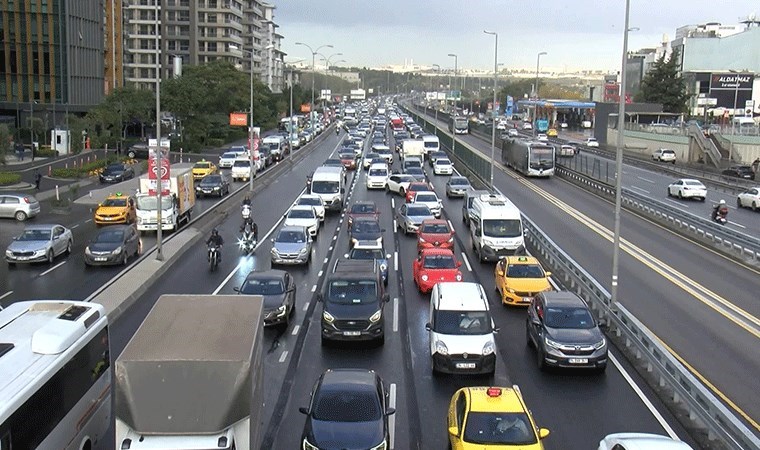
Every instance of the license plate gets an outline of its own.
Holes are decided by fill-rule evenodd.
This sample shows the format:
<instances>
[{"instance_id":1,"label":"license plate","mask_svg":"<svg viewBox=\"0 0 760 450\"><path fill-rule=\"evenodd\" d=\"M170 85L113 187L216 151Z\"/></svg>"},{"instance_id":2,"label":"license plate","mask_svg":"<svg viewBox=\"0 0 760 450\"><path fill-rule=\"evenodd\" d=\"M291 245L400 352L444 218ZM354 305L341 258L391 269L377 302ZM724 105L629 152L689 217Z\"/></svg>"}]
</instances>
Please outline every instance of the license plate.
<instances>
[{"instance_id":1,"label":"license plate","mask_svg":"<svg viewBox=\"0 0 760 450\"><path fill-rule=\"evenodd\" d=\"M586 364L588 363L588 359L586 358L571 358L567 361L571 364Z\"/></svg>"},{"instance_id":2,"label":"license plate","mask_svg":"<svg viewBox=\"0 0 760 450\"><path fill-rule=\"evenodd\" d=\"M94 260L97 261L102 262L107 260L107 258L105 257L95 257Z\"/></svg>"},{"instance_id":3,"label":"license plate","mask_svg":"<svg viewBox=\"0 0 760 450\"><path fill-rule=\"evenodd\" d=\"M522 297L522 301L525 302L529 303L530 302L533 300L533 297Z\"/></svg>"},{"instance_id":4,"label":"license plate","mask_svg":"<svg viewBox=\"0 0 760 450\"><path fill-rule=\"evenodd\" d=\"M456 368L461 369L475 369L476 367L476 363L456 363Z\"/></svg>"},{"instance_id":5,"label":"license plate","mask_svg":"<svg viewBox=\"0 0 760 450\"><path fill-rule=\"evenodd\" d=\"M344 331L343 334L345 336L360 336L361 334L361 332L357 331Z\"/></svg>"}]
</instances>

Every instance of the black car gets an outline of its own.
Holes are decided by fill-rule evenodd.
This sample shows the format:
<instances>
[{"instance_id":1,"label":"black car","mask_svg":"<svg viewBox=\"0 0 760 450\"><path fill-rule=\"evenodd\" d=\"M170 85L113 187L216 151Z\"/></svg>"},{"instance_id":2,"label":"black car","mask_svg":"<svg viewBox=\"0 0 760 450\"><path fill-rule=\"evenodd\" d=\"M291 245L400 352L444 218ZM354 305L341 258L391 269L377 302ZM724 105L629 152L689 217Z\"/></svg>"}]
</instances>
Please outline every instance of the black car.
<instances>
[{"instance_id":1,"label":"black car","mask_svg":"<svg viewBox=\"0 0 760 450\"><path fill-rule=\"evenodd\" d=\"M149 147L144 144L136 144L132 146L127 150L127 156L132 159L148 159L149 155Z\"/></svg>"},{"instance_id":2,"label":"black car","mask_svg":"<svg viewBox=\"0 0 760 450\"><path fill-rule=\"evenodd\" d=\"M118 183L129 179L134 178L135 174L133 168L123 163L116 163L107 165L99 176L100 183Z\"/></svg>"},{"instance_id":3,"label":"black car","mask_svg":"<svg viewBox=\"0 0 760 450\"><path fill-rule=\"evenodd\" d=\"M755 179L755 174L751 166L747 165L740 166L734 166L729 168L722 171L722 175L726 176L739 178L753 180Z\"/></svg>"},{"instance_id":4,"label":"black car","mask_svg":"<svg viewBox=\"0 0 760 450\"><path fill-rule=\"evenodd\" d=\"M114 265L121 264L126 265L130 256L138 256L140 252L140 242L136 228L132 225L111 225L106 227L99 229L94 237L90 242L85 249L84 261L87 266L94 265Z\"/></svg>"},{"instance_id":5,"label":"black car","mask_svg":"<svg viewBox=\"0 0 760 450\"><path fill-rule=\"evenodd\" d=\"M216 196L221 197L230 193L230 183L226 176L222 174L212 174L204 177L198 183L195 188L197 196L201 197L210 196Z\"/></svg>"},{"instance_id":6,"label":"black car","mask_svg":"<svg viewBox=\"0 0 760 450\"><path fill-rule=\"evenodd\" d=\"M350 246L352 247L359 241L375 241L378 245L382 244L382 234L384 231L380 226L378 219L372 216L355 216L353 219L348 231L350 242Z\"/></svg>"},{"instance_id":7,"label":"black car","mask_svg":"<svg viewBox=\"0 0 760 450\"><path fill-rule=\"evenodd\" d=\"M273 269L265 271L253 271L249 273L240 288L234 289L241 295L262 295L264 302L263 306L264 314L264 326L283 325L287 326L295 311L296 287L293 277L286 271Z\"/></svg>"},{"instance_id":8,"label":"black car","mask_svg":"<svg viewBox=\"0 0 760 450\"><path fill-rule=\"evenodd\" d=\"M526 337L528 346L536 348L538 366L542 371L548 367L579 368L590 368L602 372L606 369L608 356L608 346L603 333L586 303L574 293L566 291L540 293L534 297L529 307L526 325Z\"/></svg>"},{"instance_id":9,"label":"black car","mask_svg":"<svg viewBox=\"0 0 760 450\"><path fill-rule=\"evenodd\" d=\"M263 162L265 168L271 166L274 161L274 159L270 149L269 145L260 145L259 150L259 157Z\"/></svg>"},{"instance_id":10,"label":"black car","mask_svg":"<svg viewBox=\"0 0 760 450\"><path fill-rule=\"evenodd\" d=\"M387 394L383 381L374 371L359 369L328 369L318 379L311 393L309 405L298 410L307 416L299 448L310 449L383 449L390 448L388 418L396 410L387 406Z\"/></svg>"}]
</instances>

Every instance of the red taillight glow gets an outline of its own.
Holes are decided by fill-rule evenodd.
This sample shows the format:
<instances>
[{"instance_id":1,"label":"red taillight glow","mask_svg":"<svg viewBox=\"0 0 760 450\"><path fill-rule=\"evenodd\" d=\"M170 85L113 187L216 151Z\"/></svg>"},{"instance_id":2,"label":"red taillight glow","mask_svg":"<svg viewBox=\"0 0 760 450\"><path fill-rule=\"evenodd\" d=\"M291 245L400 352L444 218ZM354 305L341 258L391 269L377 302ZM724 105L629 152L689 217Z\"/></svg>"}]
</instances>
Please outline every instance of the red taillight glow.
<instances>
[{"instance_id":1,"label":"red taillight glow","mask_svg":"<svg viewBox=\"0 0 760 450\"><path fill-rule=\"evenodd\" d=\"M31 203L28 197L24 197L24 199L23 199L25 203L30 204L31 204Z\"/></svg>"},{"instance_id":2,"label":"red taillight glow","mask_svg":"<svg viewBox=\"0 0 760 450\"><path fill-rule=\"evenodd\" d=\"M502 394L502 390L499 388L491 387L487 389L487 395L490 397L498 397Z\"/></svg>"}]
</instances>

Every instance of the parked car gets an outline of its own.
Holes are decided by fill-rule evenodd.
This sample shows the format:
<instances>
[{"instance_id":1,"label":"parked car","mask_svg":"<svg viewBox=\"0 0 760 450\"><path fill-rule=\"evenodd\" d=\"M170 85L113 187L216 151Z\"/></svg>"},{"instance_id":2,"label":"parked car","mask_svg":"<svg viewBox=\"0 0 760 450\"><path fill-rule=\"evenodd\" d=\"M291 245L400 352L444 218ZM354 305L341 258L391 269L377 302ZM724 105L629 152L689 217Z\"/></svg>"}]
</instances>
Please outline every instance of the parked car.
<instances>
[{"instance_id":1,"label":"parked car","mask_svg":"<svg viewBox=\"0 0 760 450\"><path fill-rule=\"evenodd\" d=\"M435 219L435 218L429 208L423 204L403 203L398 209L396 213L397 219L397 226L403 230L405 234L413 233L417 231L422 222L427 219Z\"/></svg>"},{"instance_id":2,"label":"parked car","mask_svg":"<svg viewBox=\"0 0 760 450\"><path fill-rule=\"evenodd\" d=\"M574 157L577 152L577 147L573 145L568 144L565 144L561 145L558 153L557 156L564 157Z\"/></svg>"},{"instance_id":3,"label":"parked car","mask_svg":"<svg viewBox=\"0 0 760 450\"><path fill-rule=\"evenodd\" d=\"M100 183L118 183L135 177L135 173L132 167L122 163L115 163L107 165L99 175L99 179Z\"/></svg>"},{"instance_id":4,"label":"parked car","mask_svg":"<svg viewBox=\"0 0 760 450\"><path fill-rule=\"evenodd\" d=\"M675 164L676 160L676 155L675 151L670 149L661 148L652 153L652 160L663 162L667 162Z\"/></svg>"},{"instance_id":5,"label":"parked car","mask_svg":"<svg viewBox=\"0 0 760 450\"><path fill-rule=\"evenodd\" d=\"M681 441L671 439L670 437L646 433L635 433L618 433L607 435L600 441L598 450L693 450L691 446Z\"/></svg>"},{"instance_id":6,"label":"parked car","mask_svg":"<svg viewBox=\"0 0 760 450\"><path fill-rule=\"evenodd\" d=\"M320 221L324 221L325 217L325 205L324 201L321 197L317 195L307 194L302 194L295 205L304 206L304 205L313 207Z\"/></svg>"},{"instance_id":7,"label":"parked car","mask_svg":"<svg viewBox=\"0 0 760 450\"><path fill-rule=\"evenodd\" d=\"M411 183L415 182L415 178L413 176L405 174L393 173L388 178L386 186L386 190L389 192L393 192L402 196L405 196L409 186Z\"/></svg>"},{"instance_id":8,"label":"parked car","mask_svg":"<svg viewBox=\"0 0 760 450\"><path fill-rule=\"evenodd\" d=\"M445 158L438 158L435 162L433 167L434 175L452 175L454 170L453 164L449 159Z\"/></svg>"},{"instance_id":9,"label":"parked car","mask_svg":"<svg viewBox=\"0 0 760 450\"><path fill-rule=\"evenodd\" d=\"M40 204L35 197L27 194L7 193L0 193L0 217L9 218L13 218L20 222L36 216L40 213L41 209Z\"/></svg>"},{"instance_id":10,"label":"parked car","mask_svg":"<svg viewBox=\"0 0 760 450\"><path fill-rule=\"evenodd\" d=\"M599 147L599 145L598 141L594 138L588 138L585 143L586 146L589 147Z\"/></svg>"},{"instance_id":11,"label":"parked car","mask_svg":"<svg viewBox=\"0 0 760 450\"><path fill-rule=\"evenodd\" d=\"M87 246L84 253L84 261L87 266L96 265L115 265L119 264L126 265L131 256L137 257L140 253L141 249L141 243L135 225L113 225L100 229Z\"/></svg>"},{"instance_id":12,"label":"parked car","mask_svg":"<svg viewBox=\"0 0 760 450\"><path fill-rule=\"evenodd\" d=\"M295 312L296 290L296 285L292 275L283 270L272 269L264 271L253 271L248 274L240 287L234 290L240 294L245 295L259 295L263 297L264 326L287 325Z\"/></svg>"},{"instance_id":13,"label":"parked car","mask_svg":"<svg viewBox=\"0 0 760 450\"><path fill-rule=\"evenodd\" d=\"M360 241L356 242L348 253L344 255L345 258L355 260L374 260L379 267L384 284L387 286L388 282L388 262L392 255L385 253L384 247L382 241L378 244L376 240L372 241Z\"/></svg>"},{"instance_id":14,"label":"parked car","mask_svg":"<svg viewBox=\"0 0 760 450\"><path fill-rule=\"evenodd\" d=\"M668 197L675 196L681 199L691 198L695 198L703 202L705 201L707 193L707 189L705 185L698 180L692 179L680 179L668 185L668 192L667 190Z\"/></svg>"},{"instance_id":15,"label":"parked car","mask_svg":"<svg viewBox=\"0 0 760 450\"><path fill-rule=\"evenodd\" d=\"M286 226L302 226L306 228L312 238L316 237L320 227L320 221L313 207L305 205L297 205L292 207L285 217L284 224Z\"/></svg>"},{"instance_id":16,"label":"parked car","mask_svg":"<svg viewBox=\"0 0 760 450\"><path fill-rule=\"evenodd\" d=\"M379 219L380 211L374 201L368 200L361 200L353 203L349 209L348 214L348 228L350 229L354 219L361 217L370 217L375 219Z\"/></svg>"},{"instance_id":17,"label":"parked car","mask_svg":"<svg viewBox=\"0 0 760 450\"><path fill-rule=\"evenodd\" d=\"M424 294L430 293L435 284L443 282L457 282L462 281L462 274L459 269L461 262L457 260L453 252L450 248L423 248L419 253L417 257L413 262L413 280L419 291Z\"/></svg>"},{"instance_id":18,"label":"parked car","mask_svg":"<svg viewBox=\"0 0 760 450\"><path fill-rule=\"evenodd\" d=\"M378 219L375 217L356 217L348 229L350 247L356 244L360 241L373 241L380 245L383 243L382 234L385 230L381 228Z\"/></svg>"},{"instance_id":19,"label":"parked car","mask_svg":"<svg viewBox=\"0 0 760 450\"><path fill-rule=\"evenodd\" d=\"M29 263L46 261L51 265L55 257L64 254L70 254L73 244L73 236L71 230L59 224L40 224L38 225L30 225L25 228L21 235L13 238L5 253L5 258L10 266L20 263Z\"/></svg>"},{"instance_id":20,"label":"parked car","mask_svg":"<svg viewBox=\"0 0 760 450\"><path fill-rule=\"evenodd\" d=\"M231 168L234 162L239 156L244 156L237 152L231 151L223 153L220 157L218 165L219 168Z\"/></svg>"},{"instance_id":21,"label":"parked car","mask_svg":"<svg viewBox=\"0 0 760 450\"><path fill-rule=\"evenodd\" d=\"M449 225L448 220L438 219L424 220L418 230L418 237L417 250L419 251L425 248L443 248L454 249L454 239L455 231Z\"/></svg>"},{"instance_id":22,"label":"parked car","mask_svg":"<svg viewBox=\"0 0 760 450\"><path fill-rule=\"evenodd\" d=\"M740 165L731 167L722 171L722 175L732 177L753 180L755 179L755 173L750 165Z\"/></svg>"}]
</instances>

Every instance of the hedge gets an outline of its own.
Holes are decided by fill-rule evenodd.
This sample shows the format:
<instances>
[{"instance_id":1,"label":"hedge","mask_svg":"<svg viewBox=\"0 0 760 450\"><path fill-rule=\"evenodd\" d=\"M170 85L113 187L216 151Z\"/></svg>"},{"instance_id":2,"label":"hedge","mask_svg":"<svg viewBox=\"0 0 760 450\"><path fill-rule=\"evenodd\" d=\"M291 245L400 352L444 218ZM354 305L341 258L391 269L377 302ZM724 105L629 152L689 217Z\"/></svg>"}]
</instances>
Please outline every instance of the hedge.
<instances>
[{"instance_id":1,"label":"hedge","mask_svg":"<svg viewBox=\"0 0 760 450\"><path fill-rule=\"evenodd\" d=\"M40 149L35 151L35 156L38 157L56 157L58 156L58 152L54 150L50 149Z\"/></svg>"},{"instance_id":2,"label":"hedge","mask_svg":"<svg viewBox=\"0 0 760 450\"><path fill-rule=\"evenodd\" d=\"M21 182L21 175L17 173L4 172L0 172L0 185L12 185Z\"/></svg>"},{"instance_id":3,"label":"hedge","mask_svg":"<svg viewBox=\"0 0 760 450\"><path fill-rule=\"evenodd\" d=\"M121 158L110 157L107 159L102 159L83 164L79 167L57 168L52 169L51 175L55 178L76 178L88 176L93 176L99 174L107 165L115 162L122 161L128 164L133 161L125 157Z\"/></svg>"}]
</instances>

